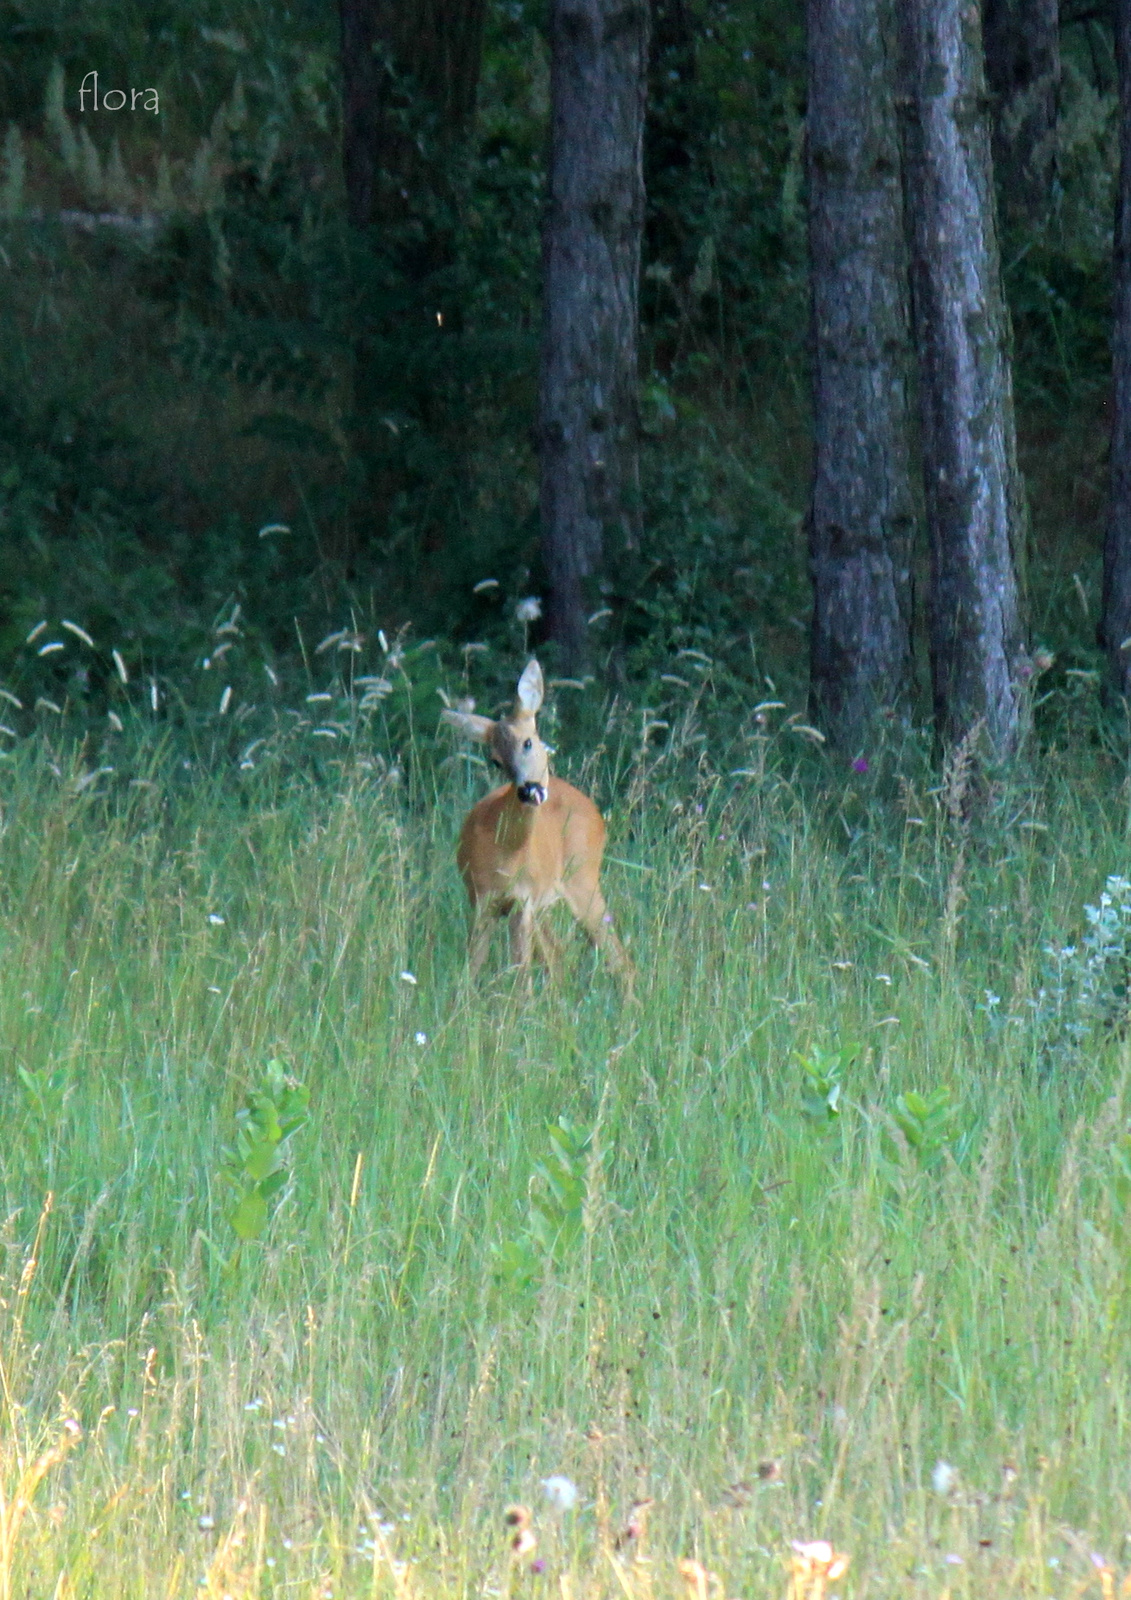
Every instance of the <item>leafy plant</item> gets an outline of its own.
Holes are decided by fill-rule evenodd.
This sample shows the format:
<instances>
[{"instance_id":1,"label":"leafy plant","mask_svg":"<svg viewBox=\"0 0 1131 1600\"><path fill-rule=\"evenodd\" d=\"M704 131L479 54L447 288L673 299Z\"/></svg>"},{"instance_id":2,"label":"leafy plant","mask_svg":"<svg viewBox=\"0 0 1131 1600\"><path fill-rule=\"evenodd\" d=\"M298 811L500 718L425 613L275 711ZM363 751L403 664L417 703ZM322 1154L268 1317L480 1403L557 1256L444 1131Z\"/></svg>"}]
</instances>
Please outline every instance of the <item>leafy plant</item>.
<instances>
[{"instance_id":1,"label":"leafy plant","mask_svg":"<svg viewBox=\"0 0 1131 1600\"><path fill-rule=\"evenodd\" d=\"M495 1247L497 1275L512 1288L530 1288L548 1261L569 1255L584 1231L586 1209L589 1204L594 1167L601 1161L594 1148L595 1129L582 1133L563 1115L547 1127L551 1147L548 1157L534 1165L526 1223L518 1234Z\"/></svg>"},{"instance_id":2,"label":"leafy plant","mask_svg":"<svg viewBox=\"0 0 1131 1600\"><path fill-rule=\"evenodd\" d=\"M264 1079L259 1088L250 1092L243 1107L236 1114L237 1131L234 1144L224 1152L222 1172L236 1199L227 1216L238 1240L230 1266L236 1267L244 1244L261 1238L271 1217L271 1203L285 1185L289 1174L280 1148L308 1118L309 1090L288 1075L281 1061L273 1059L267 1065Z\"/></svg>"},{"instance_id":3,"label":"leafy plant","mask_svg":"<svg viewBox=\"0 0 1131 1600\"><path fill-rule=\"evenodd\" d=\"M861 1049L858 1043L849 1043L834 1051L824 1051L817 1047L811 1047L809 1056L797 1055L803 1071L801 1090L802 1108L806 1117L823 1127L831 1125L839 1117L842 1075L859 1057Z\"/></svg>"},{"instance_id":4,"label":"leafy plant","mask_svg":"<svg viewBox=\"0 0 1131 1600\"><path fill-rule=\"evenodd\" d=\"M29 1106L46 1129L55 1129L63 1111L68 1086L66 1076L61 1069L52 1070L48 1065L38 1069L30 1069L18 1064L16 1070L17 1077L24 1091Z\"/></svg>"},{"instance_id":5,"label":"leafy plant","mask_svg":"<svg viewBox=\"0 0 1131 1600\"><path fill-rule=\"evenodd\" d=\"M921 1172L934 1168L949 1150L956 1160L961 1160L970 1147L971 1133L956 1126L960 1105L955 1102L949 1085L942 1085L926 1096L910 1090L897 1098L891 1120L902 1139L903 1146L913 1159ZM888 1159L895 1163L901 1154L897 1139L889 1137Z\"/></svg>"},{"instance_id":6,"label":"leafy plant","mask_svg":"<svg viewBox=\"0 0 1131 1600\"><path fill-rule=\"evenodd\" d=\"M1084 905L1087 929L1077 944L1046 946L1043 982L1034 1002L1035 1018L1046 1064L1073 1056L1096 1027L1119 1028L1127 1019L1131 976L1131 881L1121 875L1110 875L1097 905Z\"/></svg>"}]
</instances>

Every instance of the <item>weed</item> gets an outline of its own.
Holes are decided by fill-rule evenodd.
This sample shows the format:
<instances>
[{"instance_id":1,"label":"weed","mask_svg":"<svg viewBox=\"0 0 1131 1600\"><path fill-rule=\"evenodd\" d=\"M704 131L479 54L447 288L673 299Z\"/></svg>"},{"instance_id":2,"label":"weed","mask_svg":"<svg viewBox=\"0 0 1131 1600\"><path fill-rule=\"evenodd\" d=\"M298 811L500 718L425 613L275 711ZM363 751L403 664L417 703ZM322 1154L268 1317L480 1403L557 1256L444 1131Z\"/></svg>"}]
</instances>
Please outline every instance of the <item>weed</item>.
<instances>
[{"instance_id":1,"label":"weed","mask_svg":"<svg viewBox=\"0 0 1131 1600\"><path fill-rule=\"evenodd\" d=\"M223 1152L222 1173L235 1198L227 1219L239 1240L228 1270L236 1271L244 1244L262 1239L270 1219L271 1205L291 1176L283 1160L283 1144L306 1122L310 1099L309 1090L288 1075L281 1061L270 1060L260 1087L250 1092L243 1107L237 1112L235 1143Z\"/></svg>"}]
</instances>

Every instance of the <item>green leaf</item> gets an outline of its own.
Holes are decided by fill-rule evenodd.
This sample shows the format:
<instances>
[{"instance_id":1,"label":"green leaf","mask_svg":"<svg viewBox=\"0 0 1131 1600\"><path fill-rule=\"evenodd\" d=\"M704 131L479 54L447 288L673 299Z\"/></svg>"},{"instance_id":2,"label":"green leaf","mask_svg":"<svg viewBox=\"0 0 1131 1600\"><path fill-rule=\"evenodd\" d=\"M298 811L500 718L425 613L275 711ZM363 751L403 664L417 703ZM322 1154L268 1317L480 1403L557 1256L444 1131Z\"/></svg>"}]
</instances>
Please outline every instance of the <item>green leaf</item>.
<instances>
[{"instance_id":1,"label":"green leaf","mask_svg":"<svg viewBox=\"0 0 1131 1600\"><path fill-rule=\"evenodd\" d=\"M244 1170L248 1178L254 1181L260 1181L274 1171L278 1163L277 1151L274 1143L263 1141L256 1145L248 1154L244 1162Z\"/></svg>"},{"instance_id":2,"label":"green leaf","mask_svg":"<svg viewBox=\"0 0 1131 1600\"><path fill-rule=\"evenodd\" d=\"M268 1209L266 1201L260 1193L253 1189L246 1192L230 1216L231 1225L241 1241L254 1240L260 1238L266 1226L268 1218Z\"/></svg>"},{"instance_id":3,"label":"green leaf","mask_svg":"<svg viewBox=\"0 0 1131 1600\"><path fill-rule=\"evenodd\" d=\"M280 1165L258 1182L256 1187L260 1195L266 1200L270 1199L285 1186L289 1175L285 1167Z\"/></svg>"}]
</instances>

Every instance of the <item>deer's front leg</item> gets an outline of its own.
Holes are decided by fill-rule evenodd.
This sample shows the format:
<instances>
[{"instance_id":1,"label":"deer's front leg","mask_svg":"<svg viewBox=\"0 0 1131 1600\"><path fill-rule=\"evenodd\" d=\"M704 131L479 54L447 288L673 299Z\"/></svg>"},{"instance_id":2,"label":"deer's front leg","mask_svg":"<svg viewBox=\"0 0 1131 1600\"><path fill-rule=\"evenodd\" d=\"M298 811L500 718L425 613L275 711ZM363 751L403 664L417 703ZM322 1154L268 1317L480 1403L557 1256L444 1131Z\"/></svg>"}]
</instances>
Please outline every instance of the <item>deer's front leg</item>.
<instances>
[{"instance_id":1,"label":"deer's front leg","mask_svg":"<svg viewBox=\"0 0 1131 1600\"><path fill-rule=\"evenodd\" d=\"M469 938L468 961L469 978L473 982L477 979L487 956L492 935L494 918L490 909L486 902L479 902L474 907L472 927Z\"/></svg>"},{"instance_id":2,"label":"deer's front leg","mask_svg":"<svg viewBox=\"0 0 1131 1600\"><path fill-rule=\"evenodd\" d=\"M529 974L532 959L534 935L534 918L533 909L529 902L521 902L511 914L509 922L511 964Z\"/></svg>"},{"instance_id":3,"label":"deer's front leg","mask_svg":"<svg viewBox=\"0 0 1131 1600\"><path fill-rule=\"evenodd\" d=\"M552 980L557 983L561 977L563 952L561 944L554 930L549 924L548 919L544 916L534 921L533 932L534 943L546 966Z\"/></svg>"}]
</instances>

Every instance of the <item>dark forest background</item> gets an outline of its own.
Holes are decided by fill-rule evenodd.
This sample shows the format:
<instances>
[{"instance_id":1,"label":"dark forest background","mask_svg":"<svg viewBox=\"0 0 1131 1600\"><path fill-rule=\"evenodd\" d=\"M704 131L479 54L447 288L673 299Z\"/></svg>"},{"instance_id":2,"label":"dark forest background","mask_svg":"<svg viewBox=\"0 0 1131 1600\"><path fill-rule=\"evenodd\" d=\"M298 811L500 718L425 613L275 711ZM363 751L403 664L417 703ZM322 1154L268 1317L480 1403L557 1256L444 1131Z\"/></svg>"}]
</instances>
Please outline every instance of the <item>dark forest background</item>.
<instances>
[{"instance_id":1,"label":"dark forest background","mask_svg":"<svg viewBox=\"0 0 1131 1600\"><path fill-rule=\"evenodd\" d=\"M327 0L290 4L3 0L0 32L0 675L21 703L5 720L31 722L37 698L69 714L104 710L144 681L168 707L188 703L218 642L217 630L232 624L246 675L308 673L320 643L354 670L377 642L435 640L437 662L466 663L465 645L488 644L502 690L542 624L516 619L517 602L542 595L535 434L549 85L546 6L533 0L492 0L483 11L479 75L439 78L421 9L419 60L392 65L387 110L404 180L378 229L350 225L343 174L339 10ZM641 281L641 525L638 547L608 553L592 628L594 676L662 710L705 656L717 705L742 708L771 692L804 704L811 602L803 527L811 472L805 169L806 68L803 8L783 0L654 0L645 155L647 206ZM1011 315L1021 463L1029 490L1029 639L1055 652L1044 731L1099 718L1097 644L1109 429L1111 267L1118 102L1112 19L1104 7L1066 0L1060 16L1061 74L1054 191L1035 217L1001 207L1002 267ZM160 112L78 110L80 80L95 70L101 89L158 89ZM83 652L58 619L73 621L97 643Z\"/></svg>"}]
</instances>

